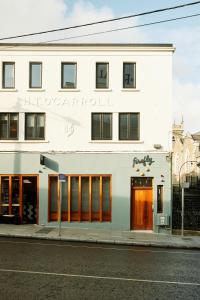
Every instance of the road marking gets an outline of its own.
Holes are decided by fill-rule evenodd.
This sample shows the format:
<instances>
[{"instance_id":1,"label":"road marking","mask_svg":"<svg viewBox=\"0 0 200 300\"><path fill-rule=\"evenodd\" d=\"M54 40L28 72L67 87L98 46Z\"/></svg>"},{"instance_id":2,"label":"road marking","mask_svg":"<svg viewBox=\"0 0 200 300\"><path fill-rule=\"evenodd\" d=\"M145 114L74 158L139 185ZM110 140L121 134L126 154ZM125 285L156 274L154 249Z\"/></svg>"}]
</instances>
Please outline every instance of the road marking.
<instances>
[{"instance_id":1,"label":"road marking","mask_svg":"<svg viewBox=\"0 0 200 300\"><path fill-rule=\"evenodd\" d=\"M139 252L154 253L162 253L177 254L196 255L200 255L200 251L198 252L191 252L189 249L188 252L182 251L175 251L157 250L140 249L126 248L107 247L94 246L78 245L56 244L52 243L40 243L36 242L14 241L1 241L0 239L0 243L20 244L22 244L44 246L53 246L58 247L77 248L95 249L106 250L125 251ZM132 246L135 247L140 247L138 246ZM78 242L80 241L76 241L74 242ZM66 241L61 241L64 242Z\"/></svg>"},{"instance_id":2,"label":"road marking","mask_svg":"<svg viewBox=\"0 0 200 300\"><path fill-rule=\"evenodd\" d=\"M79 278L98 279L106 280L121 281L137 282L150 283L155 283L166 284L183 285L196 286L200 286L200 283L185 282L173 281L152 280L144 279L131 278L115 277L100 276L86 275L77 274L59 273L45 272L31 271L25 270L5 269L0 269L0 272L19 273L29 274L38 275L58 276L63 277L72 277Z\"/></svg>"}]
</instances>

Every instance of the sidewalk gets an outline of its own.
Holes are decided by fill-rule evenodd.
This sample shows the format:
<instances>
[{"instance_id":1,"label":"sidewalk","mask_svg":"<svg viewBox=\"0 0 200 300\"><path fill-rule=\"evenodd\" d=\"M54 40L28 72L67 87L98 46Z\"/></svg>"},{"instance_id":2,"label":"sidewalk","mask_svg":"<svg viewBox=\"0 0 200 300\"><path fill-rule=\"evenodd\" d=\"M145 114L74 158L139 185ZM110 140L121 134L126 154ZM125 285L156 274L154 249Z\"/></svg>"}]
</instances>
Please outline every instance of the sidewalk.
<instances>
[{"instance_id":1,"label":"sidewalk","mask_svg":"<svg viewBox=\"0 0 200 300\"><path fill-rule=\"evenodd\" d=\"M179 236L175 235L157 234L149 232L120 231L112 230L103 230L97 229L93 230L89 229L73 228L62 228L61 232L61 236L59 236L59 232L57 228L53 228L36 225L16 225L0 224L0 237L16 237L27 238L40 239L55 240L83 242L97 243L112 244L135 246L151 246L156 247L177 248L200 249L200 237L196 236L185 236L183 239Z\"/></svg>"}]
</instances>

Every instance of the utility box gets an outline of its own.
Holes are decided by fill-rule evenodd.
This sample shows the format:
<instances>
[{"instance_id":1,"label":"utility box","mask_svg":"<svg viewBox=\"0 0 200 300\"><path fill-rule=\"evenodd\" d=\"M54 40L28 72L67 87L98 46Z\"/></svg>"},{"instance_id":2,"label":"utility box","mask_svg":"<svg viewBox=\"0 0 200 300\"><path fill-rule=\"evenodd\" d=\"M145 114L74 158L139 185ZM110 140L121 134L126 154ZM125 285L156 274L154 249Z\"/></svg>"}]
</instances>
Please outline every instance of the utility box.
<instances>
[{"instance_id":1,"label":"utility box","mask_svg":"<svg viewBox=\"0 0 200 300\"><path fill-rule=\"evenodd\" d=\"M169 224L169 215L157 214L157 216L156 225L163 226L168 226Z\"/></svg>"}]
</instances>

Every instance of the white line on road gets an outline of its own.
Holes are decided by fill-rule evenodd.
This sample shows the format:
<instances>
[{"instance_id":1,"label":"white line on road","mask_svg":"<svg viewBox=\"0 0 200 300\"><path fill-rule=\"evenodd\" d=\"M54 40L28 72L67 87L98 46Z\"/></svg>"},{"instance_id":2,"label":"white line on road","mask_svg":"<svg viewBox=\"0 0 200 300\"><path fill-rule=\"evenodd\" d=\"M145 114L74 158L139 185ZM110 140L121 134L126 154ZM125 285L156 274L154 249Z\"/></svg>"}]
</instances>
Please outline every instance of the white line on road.
<instances>
[{"instance_id":1,"label":"white line on road","mask_svg":"<svg viewBox=\"0 0 200 300\"><path fill-rule=\"evenodd\" d=\"M173 251L159 250L155 250L143 249L129 248L125 248L107 247L94 246L78 245L61 244L47 243L30 242L20 241L1 241L0 239L0 243L3 243L8 244L6 243L15 244L22 244L44 246L66 247L69 248L77 248L96 249L106 250L125 251L139 252L154 253L162 253L177 254L196 255L200 255L200 251L198 252L191 252L189 249L188 252L182 251Z\"/></svg>"},{"instance_id":2,"label":"white line on road","mask_svg":"<svg viewBox=\"0 0 200 300\"><path fill-rule=\"evenodd\" d=\"M74 274L60 273L44 272L30 271L26 270L4 269L0 269L0 273L1 272L20 273L38 275L58 276L63 277L71 277L80 278L97 279L107 280L120 281L138 282L149 283L157 283L164 284L183 285L196 286L200 286L200 283L184 282L172 281L152 280L144 279L130 278L116 277L98 276L88 275Z\"/></svg>"}]
</instances>

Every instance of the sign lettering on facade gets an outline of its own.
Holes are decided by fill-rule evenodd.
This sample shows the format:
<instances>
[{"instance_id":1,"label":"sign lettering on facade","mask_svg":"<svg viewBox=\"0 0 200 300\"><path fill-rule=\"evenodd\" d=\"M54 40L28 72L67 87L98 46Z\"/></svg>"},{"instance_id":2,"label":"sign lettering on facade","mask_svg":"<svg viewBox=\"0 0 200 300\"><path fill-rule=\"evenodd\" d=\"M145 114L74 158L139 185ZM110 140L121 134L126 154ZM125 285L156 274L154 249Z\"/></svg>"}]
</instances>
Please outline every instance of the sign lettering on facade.
<instances>
[{"instance_id":1,"label":"sign lettering on facade","mask_svg":"<svg viewBox=\"0 0 200 300\"><path fill-rule=\"evenodd\" d=\"M152 158L148 155L146 156L142 159L138 159L137 157L134 157L133 162L133 167L135 167L135 165L139 164L143 164L143 166L145 166L149 165L149 166L156 161L153 161L153 158Z\"/></svg>"}]
</instances>

